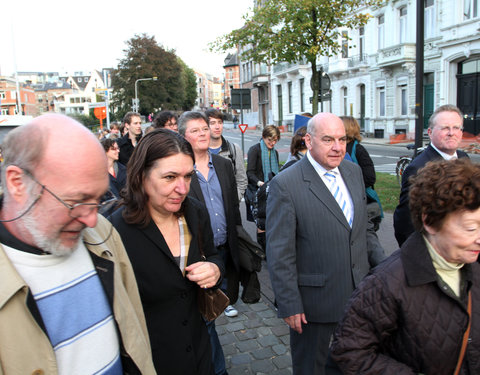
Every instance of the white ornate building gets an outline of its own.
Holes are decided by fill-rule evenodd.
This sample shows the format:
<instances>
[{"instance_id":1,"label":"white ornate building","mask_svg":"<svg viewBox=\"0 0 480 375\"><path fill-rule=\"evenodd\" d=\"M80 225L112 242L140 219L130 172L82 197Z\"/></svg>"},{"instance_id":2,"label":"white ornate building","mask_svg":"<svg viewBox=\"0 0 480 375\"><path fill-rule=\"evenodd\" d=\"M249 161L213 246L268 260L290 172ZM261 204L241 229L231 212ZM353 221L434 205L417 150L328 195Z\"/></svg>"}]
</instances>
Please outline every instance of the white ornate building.
<instances>
[{"instance_id":1,"label":"white ornate building","mask_svg":"<svg viewBox=\"0 0 480 375\"><path fill-rule=\"evenodd\" d=\"M343 48L339 55L329 58L319 58L318 63L328 75L331 81L331 100L323 103L325 111L330 111L338 115L352 115L359 119L364 130L378 137L383 137L402 132L413 134L415 125L416 0L388 0L384 6L373 9L358 9L373 16L365 26L355 30L340 30ZM424 89L424 110L425 124L433 110L440 105L449 103L457 105L465 113L465 129L476 134L480 131L480 0L425 0ZM310 67L304 64L280 64L273 67L271 75L273 121L279 125L292 124L295 114L311 111Z\"/></svg>"}]
</instances>

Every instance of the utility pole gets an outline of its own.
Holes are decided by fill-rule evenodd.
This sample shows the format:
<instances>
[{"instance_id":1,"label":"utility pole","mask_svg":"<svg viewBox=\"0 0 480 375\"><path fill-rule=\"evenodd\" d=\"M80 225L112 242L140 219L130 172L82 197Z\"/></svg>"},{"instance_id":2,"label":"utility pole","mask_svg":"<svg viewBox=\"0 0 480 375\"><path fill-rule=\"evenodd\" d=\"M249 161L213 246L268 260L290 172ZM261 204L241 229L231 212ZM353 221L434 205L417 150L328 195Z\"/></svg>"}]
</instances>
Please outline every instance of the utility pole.
<instances>
[{"instance_id":1,"label":"utility pole","mask_svg":"<svg viewBox=\"0 0 480 375\"><path fill-rule=\"evenodd\" d=\"M424 106L423 102L424 100L423 89L424 67L424 0L416 0L416 16L417 20L416 29L416 66L415 68L416 80L415 112L416 116L415 125L415 144L414 157L417 156L418 151L423 145L423 112Z\"/></svg>"},{"instance_id":2,"label":"utility pole","mask_svg":"<svg viewBox=\"0 0 480 375\"><path fill-rule=\"evenodd\" d=\"M138 91L138 82L141 81L148 81L152 80L155 81L159 78L155 77L151 77L153 78L145 78L137 79L135 82L135 101L133 107L133 112L139 112L139 108Z\"/></svg>"}]
</instances>

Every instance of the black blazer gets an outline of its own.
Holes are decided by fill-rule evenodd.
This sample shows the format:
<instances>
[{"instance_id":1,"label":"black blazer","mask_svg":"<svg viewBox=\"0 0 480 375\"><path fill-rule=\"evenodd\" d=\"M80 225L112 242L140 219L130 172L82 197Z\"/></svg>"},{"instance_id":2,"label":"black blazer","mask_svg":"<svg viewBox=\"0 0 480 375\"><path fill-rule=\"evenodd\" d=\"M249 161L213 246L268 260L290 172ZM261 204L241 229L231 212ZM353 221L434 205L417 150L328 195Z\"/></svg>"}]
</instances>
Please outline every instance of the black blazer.
<instances>
[{"instance_id":1,"label":"black blazer","mask_svg":"<svg viewBox=\"0 0 480 375\"><path fill-rule=\"evenodd\" d=\"M399 199L399 203L395 210L393 219L394 221L394 226L395 236L400 247L405 241L415 230L411 218L409 207L409 197L408 197L410 185L409 178L416 175L419 169L421 169L428 162L434 160L442 159L442 157L430 144L426 149L407 166L402 176L402 185ZM458 158L469 157L466 153L460 150L457 150L457 154Z\"/></svg>"},{"instance_id":2,"label":"black blazer","mask_svg":"<svg viewBox=\"0 0 480 375\"><path fill-rule=\"evenodd\" d=\"M227 241L231 256L236 269L239 270L239 266L238 243L236 225L242 225L241 216L239 210L239 206L237 189L235 177L233 173L232 163L228 160L218 155L212 154L212 162L220 183L227 224ZM205 200L196 174L194 174L191 181L189 196L193 197L205 204Z\"/></svg>"},{"instance_id":3,"label":"black blazer","mask_svg":"<svg viewBox=\"0 0 480 375\"><path fill-rule=\"evenodd\" d=\"M258 181L265 181L265 177L263 171L262 158L261 147L259 142L251 147L248 151L247 168L247 174L249 187L252 191L256 191L258 187ZM277 161L279 161L278 150L274 149L277 157Z\"/></svg>"},{"instance_id":4,"label":"black blazer","mask_svg":"<svg viewBox=\"0 0 480 375\"><path fill-rule=\"evenodd\" d=\"M159 374L186 375L211 375L213 370L211 366L211 350L208 332L198 309L197 300L198 286L183 276L170 251L161 233L152 220L145 228L125 223L122 215L123 207L114 213L111 218L112 223L120 234L133 267L137 282L144 311L151 344L154 363L156 370ZM214 246L208 213L200 202L187 197L184 202L185 216L192 238L188 255L188 265L201 260L199 245L201 243L207 260L218 265L223 276L224 270L223 264Z\"/></svg>"},{"instance_id":5,"label":"black blazer","mask_svg":"<svg viewBox=\"0 0 480 375\"><path fill-rule=\"evenodd\" d=\"M120 191L125 187L127 176L126 168L123 164L119 163L116 163L118 168L118 171L116 177L113 177L109 172L109 187L110 189L117 198L120 197Z\"/></svg>"}]
</instances>

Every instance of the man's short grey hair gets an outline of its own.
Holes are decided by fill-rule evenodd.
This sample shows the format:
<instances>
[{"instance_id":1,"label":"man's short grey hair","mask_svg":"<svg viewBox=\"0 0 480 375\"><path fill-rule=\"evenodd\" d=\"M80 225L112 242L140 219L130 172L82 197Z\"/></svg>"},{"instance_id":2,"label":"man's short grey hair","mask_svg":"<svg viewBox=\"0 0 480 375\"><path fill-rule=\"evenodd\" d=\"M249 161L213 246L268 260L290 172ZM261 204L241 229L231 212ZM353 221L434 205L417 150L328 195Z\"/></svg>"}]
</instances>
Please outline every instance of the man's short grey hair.
<instances>
[{"instance_id":1,"label":"man's short grey hair","mask_svg":"<svg viewBox=\"0 0 480 375\"><path fill-rule=\"evenodd\" d=\"M185 112L179 117L178 122L178 129L180 135L185 136L186 130L186 129L188 121L194 120L198 120L199 119L205 121L205 122L208 127L209 123L209 122L207 118L204 113L196 111L189 111Z\"/></svg>"},{"instance_id":2,"label":"man's short grey hair","mask_svg":"<svg viewBox=\"0 0 480 375\"><path fill-rule=\"evenodd\" d=\"M2 144L2 153L4 160L1 166L1 180L4 197L8 196L8 192L6 186L6 177L5 172L7 167L14 165L33 173L40 163L46 147L48 136L48 130L41 130L34 124L27 124L16 128L8 133ZM30 184L27 182L25 184L34 186L34 183Z\"/></svg>"},{"instance_id":3,"label":"man's short grey hair","mask_svg":"<svg viewBox=\"0 0 480 375\"><path fill-rule=\"evenodd\" d=\"M311 118L310 118L307 124L307 133L311 134L311 136L315 136L316 129L315 118L313 117Z\"/></svg>"},{"instance_id":4,"label":"man's short grey hair","mask_svg":"<svg viewBox=\"0 0 480 375\"><path fill-rule=\"evenodd\" d=\"M462 125L463 123L463 114L457 106L451 104L447 104L439 107L434 111L430 118L428 122L428 127L432 129L436 124L435 122L436 118L440 113L445 112L454 112L458 114L462 120Z\"/></svg>"}]
</instances>

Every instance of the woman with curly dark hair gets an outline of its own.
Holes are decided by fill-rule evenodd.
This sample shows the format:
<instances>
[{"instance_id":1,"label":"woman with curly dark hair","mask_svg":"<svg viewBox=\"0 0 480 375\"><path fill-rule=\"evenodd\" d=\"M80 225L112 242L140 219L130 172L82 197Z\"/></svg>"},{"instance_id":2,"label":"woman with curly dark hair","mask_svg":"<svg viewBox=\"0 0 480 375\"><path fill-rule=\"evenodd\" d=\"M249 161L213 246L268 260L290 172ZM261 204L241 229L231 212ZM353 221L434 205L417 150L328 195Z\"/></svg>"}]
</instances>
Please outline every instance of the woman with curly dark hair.
<instances>
[{"instance_id":1,"label":"woman with curly dark hair","mask_svg":"<svg viewBox=\"0 0 480 375\"><path fill-rule=\"evenodd\" d=\"M416 230L398 250L374 270L372 275L365 278L351 297L344 317L337 330L332 347L332 356L345 374L456 374L480 374L480 265L476 262L480 251L480 166L464 159L430 162L413 178L410 193L410 209Z\"/></svg>"}]
</instances>

